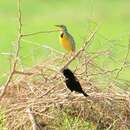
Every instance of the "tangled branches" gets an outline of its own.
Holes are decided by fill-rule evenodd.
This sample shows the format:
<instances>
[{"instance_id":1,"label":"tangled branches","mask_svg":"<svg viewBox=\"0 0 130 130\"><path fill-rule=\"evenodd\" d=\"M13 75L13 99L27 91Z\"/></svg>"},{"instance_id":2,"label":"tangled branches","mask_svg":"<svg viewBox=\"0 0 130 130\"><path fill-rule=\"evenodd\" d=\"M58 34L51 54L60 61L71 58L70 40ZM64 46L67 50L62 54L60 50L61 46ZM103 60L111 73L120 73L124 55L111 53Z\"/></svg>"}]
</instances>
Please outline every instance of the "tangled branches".
<instances>
[{"instance_id":1,"label":"tangled branches","mask_svg":"<svg viewBox=\"0 0 130 130\"><path fill-rule=\"evenodd\" d=\"M89 46L97 31L98 27L92 32L84 43L83 47L71 58L69 60L57 51L50 47L46 47L54 52L53 53L52 57L40 64L36 65L30 69L25 71L20 71L17 66L22 38L27 36L34 35L41 33L48 33L60 30L46 31L42 31L33 33L25 34L22 31L22 20L21 15L20 0L18 0L18 18L19 26L16 43L16 52L14 58L12 67L11 72L5 84L1 90L0 100L1 104L1 108L5 117L6 122L5 126L11 130L20 130L32 128L35 130L40 129L41 125L40 120L41 120L48 124L48 128L53 129L57 129L53 127L51 122L56 119L56 113L60 114L64 111L70 110L68 113L69 115L84 119L85 120L89 120L95 124L96 124L97 129L103 128L108 129L121 129L130 128L130 119L129 115L130 111L130 92L120 89L117 85L112 79L118 78L119 73L124 69L122 68L116 68L112 70L108 70L99 66L95 63L95 59L100 56L110 55L108 51L101 51L94 54L90 52L86 52ZM76 62L75 73L78 77L84 90L89 94L89 97L87 98L79 94L74 93L70 94L69 90L65 87L64 83L64 79L60 71L69 66L74 60ZM129 48L123 64L124 68L129 52ZM105 84L98 81L99 77L104 80ZM103 86L107 87L103 90Z\"/></svg>"}]
</instances>

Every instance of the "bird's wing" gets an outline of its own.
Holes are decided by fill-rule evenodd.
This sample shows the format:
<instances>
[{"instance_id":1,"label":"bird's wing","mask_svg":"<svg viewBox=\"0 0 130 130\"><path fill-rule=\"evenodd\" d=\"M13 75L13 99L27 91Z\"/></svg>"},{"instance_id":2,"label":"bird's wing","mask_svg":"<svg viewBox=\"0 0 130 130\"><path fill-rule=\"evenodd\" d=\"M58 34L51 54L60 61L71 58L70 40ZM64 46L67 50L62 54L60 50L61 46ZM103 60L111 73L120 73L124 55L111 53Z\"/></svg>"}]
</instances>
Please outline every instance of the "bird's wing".
<instances>
[{"instance_id":1,"label":"bird's wing","mask_svg":"<svg viewBox=\"0 0 130 130\"><path fill-rule=\"evenodd\" d=\"M75 46L76 43L75 43L74 39L71 34L68 33L69 38L72 44L71 44L74 51L75 51L76 47Z\"/></svg>"}]
</instances>

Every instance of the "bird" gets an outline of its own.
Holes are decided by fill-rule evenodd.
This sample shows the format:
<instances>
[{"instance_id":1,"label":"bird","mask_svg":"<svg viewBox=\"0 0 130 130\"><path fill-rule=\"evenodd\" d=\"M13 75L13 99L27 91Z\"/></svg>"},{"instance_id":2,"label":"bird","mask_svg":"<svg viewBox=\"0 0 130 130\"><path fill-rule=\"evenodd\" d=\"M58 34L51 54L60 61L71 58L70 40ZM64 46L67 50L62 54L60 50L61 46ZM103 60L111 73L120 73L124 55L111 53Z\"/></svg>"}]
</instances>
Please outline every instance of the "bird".
<instances>
[{"instance_id":1,"label":"bird","mask_svg":"<svg viewBox=\"0 0 130 130\"><path fill-rule=\"evenodd\" d=\"M59 28L60 28L60 33L59 40L63 47L63 48L69 52L75 52L76 48L76 44L73 37L72 36L68 31L66 26L64 25L54 25Z\"/></svg>"},{"instance_id":2,"label":"bird","mask_svg":"<svg viewBox=\"0 0 130 130\"><path fill-rule=\"evenodd\" d=\"M74 92L82 93L85 97L90 96L84 92L82 88L80 83L79 82L77 78L70 69L66 68L65 69L64 68L62 72L65 78L65 83L68 89L70 89L71 92L76 91Z\"/></svg>"}]
</instances>

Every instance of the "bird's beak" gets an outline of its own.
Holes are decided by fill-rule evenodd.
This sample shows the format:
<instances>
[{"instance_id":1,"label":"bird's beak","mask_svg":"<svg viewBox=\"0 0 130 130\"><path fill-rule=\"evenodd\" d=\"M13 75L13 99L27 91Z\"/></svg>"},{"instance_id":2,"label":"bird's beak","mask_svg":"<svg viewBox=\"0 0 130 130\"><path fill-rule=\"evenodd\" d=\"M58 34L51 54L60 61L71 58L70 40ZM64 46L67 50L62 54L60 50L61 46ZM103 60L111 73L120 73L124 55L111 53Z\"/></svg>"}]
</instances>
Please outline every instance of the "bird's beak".
<instances>
[{"instance_id":1,"label":"bird's beak","mask_svg":"<svg viewBox=\"0 0 130 130\"><path fill-rule=\"evenodd\" d=\"M59 31L62 31L61 25L54 25L59 28Z\"/></svg>"},{"instance_id":2,"label":"bird's beak","mask_svg":"<svg viewBox=\"0 0 130 130\"><path fill-rule=\"evenodd\" d=\"M56 27L60 27L60 25L55 25Z\"/></svg>"}]
</instances>

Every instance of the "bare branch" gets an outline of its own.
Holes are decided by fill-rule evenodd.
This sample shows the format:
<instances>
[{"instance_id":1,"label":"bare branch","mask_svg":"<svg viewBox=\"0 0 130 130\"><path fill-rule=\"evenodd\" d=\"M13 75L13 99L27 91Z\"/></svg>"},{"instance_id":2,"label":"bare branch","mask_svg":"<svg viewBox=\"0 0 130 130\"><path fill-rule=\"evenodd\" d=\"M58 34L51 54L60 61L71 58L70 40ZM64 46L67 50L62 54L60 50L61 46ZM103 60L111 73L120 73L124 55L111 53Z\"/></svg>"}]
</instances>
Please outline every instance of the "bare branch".
<instances>
[{"instance_id":1,"label":"bare branch","mask_svg":"<svg viewBox=\"0 0 130 130\"><path fill-rule=\"evenodd\" d=\"M104 72L95 73L87 75L88 76L93 76L100 75L104 75L110 73L112 73L119 70L118 68L114 68L116 69L106 71Z\"/></svg>"},{"instance_id":2,"label":"bare branch","mask_svg":"<svg viewBox=\"0 0 130 130\"><path fill-rule=\"evenodd\" d=\"M39 129L37 125L36 120L30 108L29 108L25 111L27 111L29 118L32 124L32 130L39 130Z\"/></svg>"},{"instance_id":3,"label":"bare branch","mask_svg":"<svg viewBox=\"0 0 130 130\"><path fill-rule=\"evenodd\" d=\"M61 30L52 30L50 31L41 31L32 33L24 34L20 35L23 37L36 35L46 33L50 33L59 31Z\"/></svg>"},{"instance_id":4,"label":"bare branch","mask_svg":"<svg viewBox=\"0 0 130 130\"><path fill-rule=\"evenodd\" d=\"M128 56L130 52L130 38L129 40L128 49L127 50L124 61L120 69L117 73L117 74L115 78L117 79L119 76L121 72L121 70L122 72L124 68L128 58Z\"/></svg>"},{"instance_id":5,"label":"bare branch","mask_svg":"<svg viewBox=\"0 0 130 130\"><path fill-rule=\"evenodd\" d=\"M14 61L12 67L11 72L4 86L3 91L1 91L0 96L0 100L2 100L2 98L6 92L8 86L13 77L15 70L16 70L18 58L20 49L20 45L21 41L20 43L22 36L21 38L22 27L21 12L20 3L21 5L20 1L21 3L21 0L17 0L17 7L18 17L18 21L19 25L18 30L16 42L16 53L14 57Z\"/></svg>"},{"instance_id":6,"label":"bare branch","mask_svg":"<svg viewBox=\"0 0 130 130\"><path fill-rule=\"evenodd\" d=\"M35 73L27 72L23 72L15 70L14 73L14 74L27 75L31 75Z\"/></svg>"}]
</instances>

